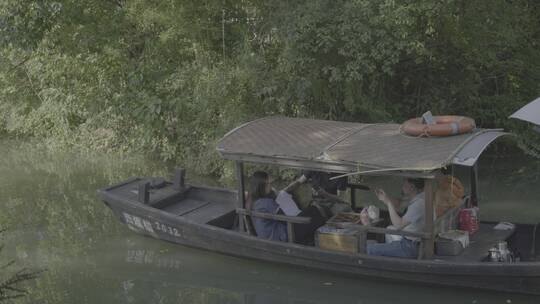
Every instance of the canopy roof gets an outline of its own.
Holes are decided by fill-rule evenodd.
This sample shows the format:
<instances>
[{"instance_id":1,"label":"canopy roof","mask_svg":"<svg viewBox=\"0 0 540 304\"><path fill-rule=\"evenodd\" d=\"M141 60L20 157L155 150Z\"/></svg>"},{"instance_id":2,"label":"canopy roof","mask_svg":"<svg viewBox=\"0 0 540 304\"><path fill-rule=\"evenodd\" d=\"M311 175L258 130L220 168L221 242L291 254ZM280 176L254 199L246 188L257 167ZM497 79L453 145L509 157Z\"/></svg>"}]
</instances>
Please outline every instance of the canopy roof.
<instances>
[{"instance_id":1,"label":"canopy roof","mask_svg":"<svg viewBox=\"0 0 540 304\"><path fill-rule=\"evenodd\" d=\"M537 99L529 103L521 108L510 116L510 118L520 119L525 121L530 122L536 125L540 125L540 98L537 98Z\"/></svg>"},{"instance_id":2,"label":"canopy roof","mask_svg":"<svg viewBox=\"0 0 540 304\"><path fill-rule=\"evenodd\" d=\"M401 133L399 124L368 124L283 117L265 117L245 124L231 131L222 138L218 144L217 149L225 159L246 161L325 171L346 173L360 170L371 170L390 171L422 175L452 164L472 166L487 146L498 137L507 134L500 130L490 129L478 129L466 134L446 137L413 137Z\"/></svg>"}]
</instances>

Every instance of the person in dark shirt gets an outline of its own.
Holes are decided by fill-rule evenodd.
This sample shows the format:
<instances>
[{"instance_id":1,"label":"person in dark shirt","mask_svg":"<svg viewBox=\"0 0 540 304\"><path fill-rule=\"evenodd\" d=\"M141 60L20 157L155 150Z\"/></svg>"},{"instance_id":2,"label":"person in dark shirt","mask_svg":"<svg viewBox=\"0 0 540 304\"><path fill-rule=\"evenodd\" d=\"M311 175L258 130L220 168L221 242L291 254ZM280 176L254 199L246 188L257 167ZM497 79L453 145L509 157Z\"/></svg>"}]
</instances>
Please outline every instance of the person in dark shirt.
<instances>
[{"instance_id":1,"label":"person in dark shirt","mask_svg":"<svg viewBox=\"0 0 540 304\"><path fill-rule=\"evenodd\" d=\"M335 179L330 179L332 178L341 175L337 173L330 173L318 171L304 171L303 174L312 185L313 189L321 193L321 196L325 192L332 195L339 196L343 192L347 191L347 184L348 182L347 177L343 177Z\"/></svg>"},{"instance_id":2,"label":"person in dark shirt","mask_svg":"<svg viewBox=\"0 0 540 304\"><path fill-rule=\"evenodd\" d=\"M267 173L262 171L256 171L252 176L250 180L250 187L248 197L252 201L250 208L254 211L265 213L278 214L282 214L279 204L276 201L276 193L273 191L271 183L272 181ZM309 243L313 241L314 233L317 228L325 224L326 218L322 215L320 210L313 205L299 212L298 216L311 217L311 222L307 224L294 224L295 240L302 243ZM286 223L281 221L252 217L252 222L258 237L276 241L287 241L289 237L288 235ZM289 192L296 186L306 181L306 177L302 176L287 187L283 191Z\"/></svg>"},{"instance_id":3,"label":"person in dark shirt","mask_svg":"<svg viewBox=\"0 0 540 304\"><path fill-rule=\"evenodd\" d=\"M317 201L326 206L326 208L331 210L331 214L326 215L331 216L341 212L349 212L353 210L350 207L350 203L340 197L346 192L348 184L348 178L344 177L333 179L332 178L341 175L337 173L330 173L319 171L303 171L302 174L306 177L307 181L311 184L313 192L313 198Z\"/></svg>"}]
</instances>

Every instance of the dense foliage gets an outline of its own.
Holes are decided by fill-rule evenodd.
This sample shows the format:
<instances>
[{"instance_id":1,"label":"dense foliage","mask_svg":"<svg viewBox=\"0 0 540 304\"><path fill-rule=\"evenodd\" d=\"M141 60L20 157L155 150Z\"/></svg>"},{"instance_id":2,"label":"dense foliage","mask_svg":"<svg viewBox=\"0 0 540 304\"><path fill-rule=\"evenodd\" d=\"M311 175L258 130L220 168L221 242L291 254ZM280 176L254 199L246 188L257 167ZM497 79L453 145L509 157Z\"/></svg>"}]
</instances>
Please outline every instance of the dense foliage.
<instances>
[{"instance_id":1,"label":"dense foliage","mask_svg":"<svg viewBox=\"0 0 540 304\"><path fill-rule=\"evenodd\" d=\"M0 133L16 136L43 138L58 145L82 146L93 149L149 152L163 159L180 162L207 173L221 174L224 167L214 150L216 141L228 130L249 119L272 114L365 122L400 121L430 110L436 114L463 114L475 117L479 125L509 127L508 115L540 93L540 4L533 0L414 0L315 0L305 1L215 0L105 1L47 0L37 1L5 0L0 3Z\"/></svg>"}]
</instances>

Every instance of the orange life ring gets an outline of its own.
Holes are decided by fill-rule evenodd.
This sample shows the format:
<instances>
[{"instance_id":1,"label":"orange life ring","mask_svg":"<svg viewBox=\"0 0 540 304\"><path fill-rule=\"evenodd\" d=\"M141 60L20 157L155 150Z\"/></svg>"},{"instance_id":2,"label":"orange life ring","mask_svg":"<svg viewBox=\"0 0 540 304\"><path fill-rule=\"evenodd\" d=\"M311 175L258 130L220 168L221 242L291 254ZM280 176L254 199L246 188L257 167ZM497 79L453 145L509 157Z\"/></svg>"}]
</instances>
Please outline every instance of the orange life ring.
<instances>
[{"instance_id":1,"label":"orange life ring","mask_svg":"<svg viewBox=\"0 0 540 304\"><path fill-rule=\"evenodd\" d=\"M402 124L401 129L405 134L415 136L448 136L467 133L476 128L474 119L468 117L448 115L446 116L432 116L437 124L424 124L421 117L408 120Z\"/></svg>"}]
</instances>

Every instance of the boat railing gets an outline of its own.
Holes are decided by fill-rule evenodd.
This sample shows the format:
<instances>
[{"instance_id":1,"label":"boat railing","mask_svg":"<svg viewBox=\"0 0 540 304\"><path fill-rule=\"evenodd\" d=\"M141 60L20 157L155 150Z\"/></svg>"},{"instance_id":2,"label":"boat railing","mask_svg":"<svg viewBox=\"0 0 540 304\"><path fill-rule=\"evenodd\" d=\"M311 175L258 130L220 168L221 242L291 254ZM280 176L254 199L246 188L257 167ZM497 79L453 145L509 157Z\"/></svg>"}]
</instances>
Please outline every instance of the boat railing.
<instances>
[{"instance_id":1,"label":"boat railing","mask_svg":"<svg viewBox=\"0 0 540 304\"><path fill-rule=\"evenodd\" d=\"M386 234L405 236L417 238L421 240L420 248L422 248L425 239L430 239L433 235L430 233L423 233L425 232L418 233L401 230L389 229L380 227L366 226L358 224L344 223L334 223L331 224L337 228L352 228L359 231L359 253L366 253L367 233ZM280 215L253 211L242 208L237 208L236 210L237 214L244 217L244 221L248 222L247 217L255 217L279 221L287 223L288 238L288 242L294 242L294 224L306 224L312 222L310 217ZM419 249L419 257L420 259L423 251ZM248 231L251 235L250 229L249 227Z\"/></svg>"},{"instance_id":2,"label":"boat railing","mask_svg":"<svg viewBox=\"0 0 540 304\"><path fill-rule=\"evenodd\" d=\"M237 214L244 217L244 222L249 224L248 217L253 217L274 220L287 223L288 242L294 242L294 224L307 224L311 222L311 217L294 216L290 216L277 214L273 214L254 211L249 210L242 208L237 208L236 210ZM248 224L246 224L249 233L253 234Z\"/></svg>"},{"instance_id":3,"label":"boat railing","mask_svg":"<svg viewBox=\"0 0 540 304\"><path fill-rule=\"evenodd\" d=\"M358 253L366 253L367 237L367 233L383 234L398 235L403 237L407 236L421 239L419 248L423 248L424 241L432 238L432 234L424 232L413 232L402 230L391 229L379 227L360 225L362 224L340 223L332 224L338 228L351 228L356 229L359 233L359 248ZM419 250L419 254L418 259L421 259L423 255L423 250Z\"/></svg>"}]
</instances>

